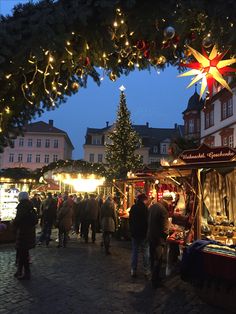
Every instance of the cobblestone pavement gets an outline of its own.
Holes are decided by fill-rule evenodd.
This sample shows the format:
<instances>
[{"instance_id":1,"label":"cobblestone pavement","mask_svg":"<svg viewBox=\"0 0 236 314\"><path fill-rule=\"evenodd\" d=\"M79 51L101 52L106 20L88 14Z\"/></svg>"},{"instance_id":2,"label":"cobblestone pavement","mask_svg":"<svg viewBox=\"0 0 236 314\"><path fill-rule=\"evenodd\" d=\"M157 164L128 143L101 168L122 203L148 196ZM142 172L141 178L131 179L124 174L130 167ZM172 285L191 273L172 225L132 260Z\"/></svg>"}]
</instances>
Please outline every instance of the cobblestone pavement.
<instances>
[{"instance_id":1,"label":"cobblestone pavement","mask_svg":"<svg viewBox=\"0 0 236 314\"><path fill-rule=\"evenodd\" d=\"M100 245L100 235L99 233L95 244L90 243L86 244L72 237L67 248L57 248L57 242L51 242L50 247L37 247L31 251L32 261L32 279L28 281L19 281L13 277L15 270L15 257L14 244L0 245L0 313L24 314L31 313L56 314L85 313L112 313L116 314L121 313L160 313L165 314L172 313L176 314L181 313L222 314L226 312L206 304L198 298L192 286L182 281L177 275L166 278L163 287L153 290L149 281L146 281L141 271L136 279L130 278L130 241L112 241L112 255L106 256Z\"/></svg>"}]
</instances>

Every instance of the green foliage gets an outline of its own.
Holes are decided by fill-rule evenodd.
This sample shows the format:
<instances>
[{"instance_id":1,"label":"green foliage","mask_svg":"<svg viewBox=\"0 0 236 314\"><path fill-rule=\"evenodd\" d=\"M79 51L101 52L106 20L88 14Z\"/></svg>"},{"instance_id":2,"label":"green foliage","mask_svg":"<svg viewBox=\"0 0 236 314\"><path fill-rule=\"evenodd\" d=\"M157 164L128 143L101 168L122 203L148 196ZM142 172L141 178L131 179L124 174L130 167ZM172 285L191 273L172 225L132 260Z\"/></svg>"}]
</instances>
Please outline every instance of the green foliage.
<instances>
[{"instance_id":1,"label":"green foliage","mask_svg":"<svg viewBox=\"0 0 236 314\"><path fill-rule=\"evenodd\" d=\"M102 176L106 176L106 171L103 165L102 164L94 163L90 163L83 160L58 160L57 162L53 162L42 168L37 170L38 175L39 177L43 175L45 173L49 171L52 171L56 173L61 171L70 172L76 172L90 174L96 174Z\"/></svg>"},{"instance_id":2,"label":"green foliage","mask_svg":"<svg viewBox=\"0 0 236 314\"><path fill-rule=\"evenodd\" d=\"M113 178L120 178L125 179L127 175L127 172L136 170L136 169L141 167L141 155L135 154L135 150L141 145L141 141L137 133L132 127L130 117L130 113L127 108L125 94L121 91L119 108L118 109L116 122L114 128L108 137L108 143L106 143L106 160L108 164L108 171L109 175Z\"/></svg>"},{"instance_id":3,"label":"green foliage","mask_svg":"<svg viewBox=\"0 0 236 314\"><path fill-rule=\"evenodd\" d=\"M13 168L1 169L0 172L0 177L2 178L6 178L11 179L14 181L18 181L26 179L37 180L37 175L35 174L36 173L25 168L19 168L15 167L17 168Z\"/></svg>"}]
</instances>

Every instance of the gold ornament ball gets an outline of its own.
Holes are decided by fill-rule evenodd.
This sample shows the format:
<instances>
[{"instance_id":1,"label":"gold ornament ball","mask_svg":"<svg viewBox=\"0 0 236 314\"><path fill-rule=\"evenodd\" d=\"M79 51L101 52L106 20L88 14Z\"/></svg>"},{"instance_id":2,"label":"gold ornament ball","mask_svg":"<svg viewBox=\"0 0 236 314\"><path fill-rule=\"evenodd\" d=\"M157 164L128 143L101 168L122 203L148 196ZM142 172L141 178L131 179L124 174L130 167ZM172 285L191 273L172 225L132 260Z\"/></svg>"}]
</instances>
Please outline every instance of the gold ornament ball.
<instances>
[{"instance_id":1,"label":"gold ornament ball","mask_svg":"<svg viewBox=\"0 0 236 314\"><path fill-rule=\"evenodd\" d=\"M72 85L72 89L74 90L78 90L79 88L79 84L77 82L73 82Z\"/></svg>"},{"instance_id":2,"label":"gold ornament ball","mask_svg":"<svg viewBox=\"0 0 236 314\"><path fill-rule=\"evenodd\" d=\"M162 65L166 63L166 57L162 55L163 56L158 57L157 59L157 63L158 65Z\"/></svg>"}]
</instances>

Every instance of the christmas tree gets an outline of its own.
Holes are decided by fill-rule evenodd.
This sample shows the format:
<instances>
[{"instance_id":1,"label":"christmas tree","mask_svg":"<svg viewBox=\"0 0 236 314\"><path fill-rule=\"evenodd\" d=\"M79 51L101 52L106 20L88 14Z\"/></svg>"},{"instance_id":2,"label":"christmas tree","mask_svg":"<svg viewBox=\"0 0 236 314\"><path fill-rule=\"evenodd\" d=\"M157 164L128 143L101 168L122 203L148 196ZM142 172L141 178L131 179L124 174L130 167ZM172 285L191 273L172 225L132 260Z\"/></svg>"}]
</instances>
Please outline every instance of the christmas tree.
<instances>
[{"instance_id":1,"label":"christmas tree","mask_svg":"<svg viewBox=\"0 0 236 314\"><path fill-rule=\"evenodd\" d=\"M134 171L142 166L141 156L134 152L141 144L141 140L135 130L133 129L130 117L130 113L127 107L126 102L126 98L124 92L125 88L122 86L121 88L120 101L117 113L117 118L115 123L114 128L108 137L108 143L106 143L106 159L109 173L112 178L126 179L128 171Z\"/></svg>"}]
</instances>

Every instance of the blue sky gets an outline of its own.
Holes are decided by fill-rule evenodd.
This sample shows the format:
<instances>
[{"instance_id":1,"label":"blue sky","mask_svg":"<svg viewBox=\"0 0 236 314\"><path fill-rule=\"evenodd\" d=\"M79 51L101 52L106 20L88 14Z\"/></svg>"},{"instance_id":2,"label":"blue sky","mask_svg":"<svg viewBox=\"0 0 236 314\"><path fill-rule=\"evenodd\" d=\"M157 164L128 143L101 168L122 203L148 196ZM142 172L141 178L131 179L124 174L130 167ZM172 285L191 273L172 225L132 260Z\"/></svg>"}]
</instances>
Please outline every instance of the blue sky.
<instances>
[{"instance_id":1,"label":"blue sky","mask_svg":"<svg viewBox=\"0 0 236 314\"><path fill-rule=\"evenodd\" d=\"M172 67L168 67L162 72L158 73L154 70L150 71L137 71L133 72L127 76L123 76L113 83L107 76L102 82L100 88L91 80L88 81L88 85L86 89L80 89L77 94L69 98L66 103L61 105L60 108L50 112L45 112L41 117L36 119L35 121L41 120L46 122L50 119L54 120L54 126L67 132L75 148L73 155L73 159L78 159L83 158L83 147L87 127L101 128L105 127L106 121L113 123L116 118L116 113L120 94L119 87L123 84L126 88L125 93L128 107L131 113L131 119L134 124L144 124L149 121L150 127L173 127L174 123L183 124L182 113L186 107L189 98L194 92L194 87L187 89L186 88L191 78L177 78L178 73L176 69ZM0 0L0 13L4 15L11 14L11 9L18 3L26 3L28 0Z\"/></svg>"}]
</instances>

